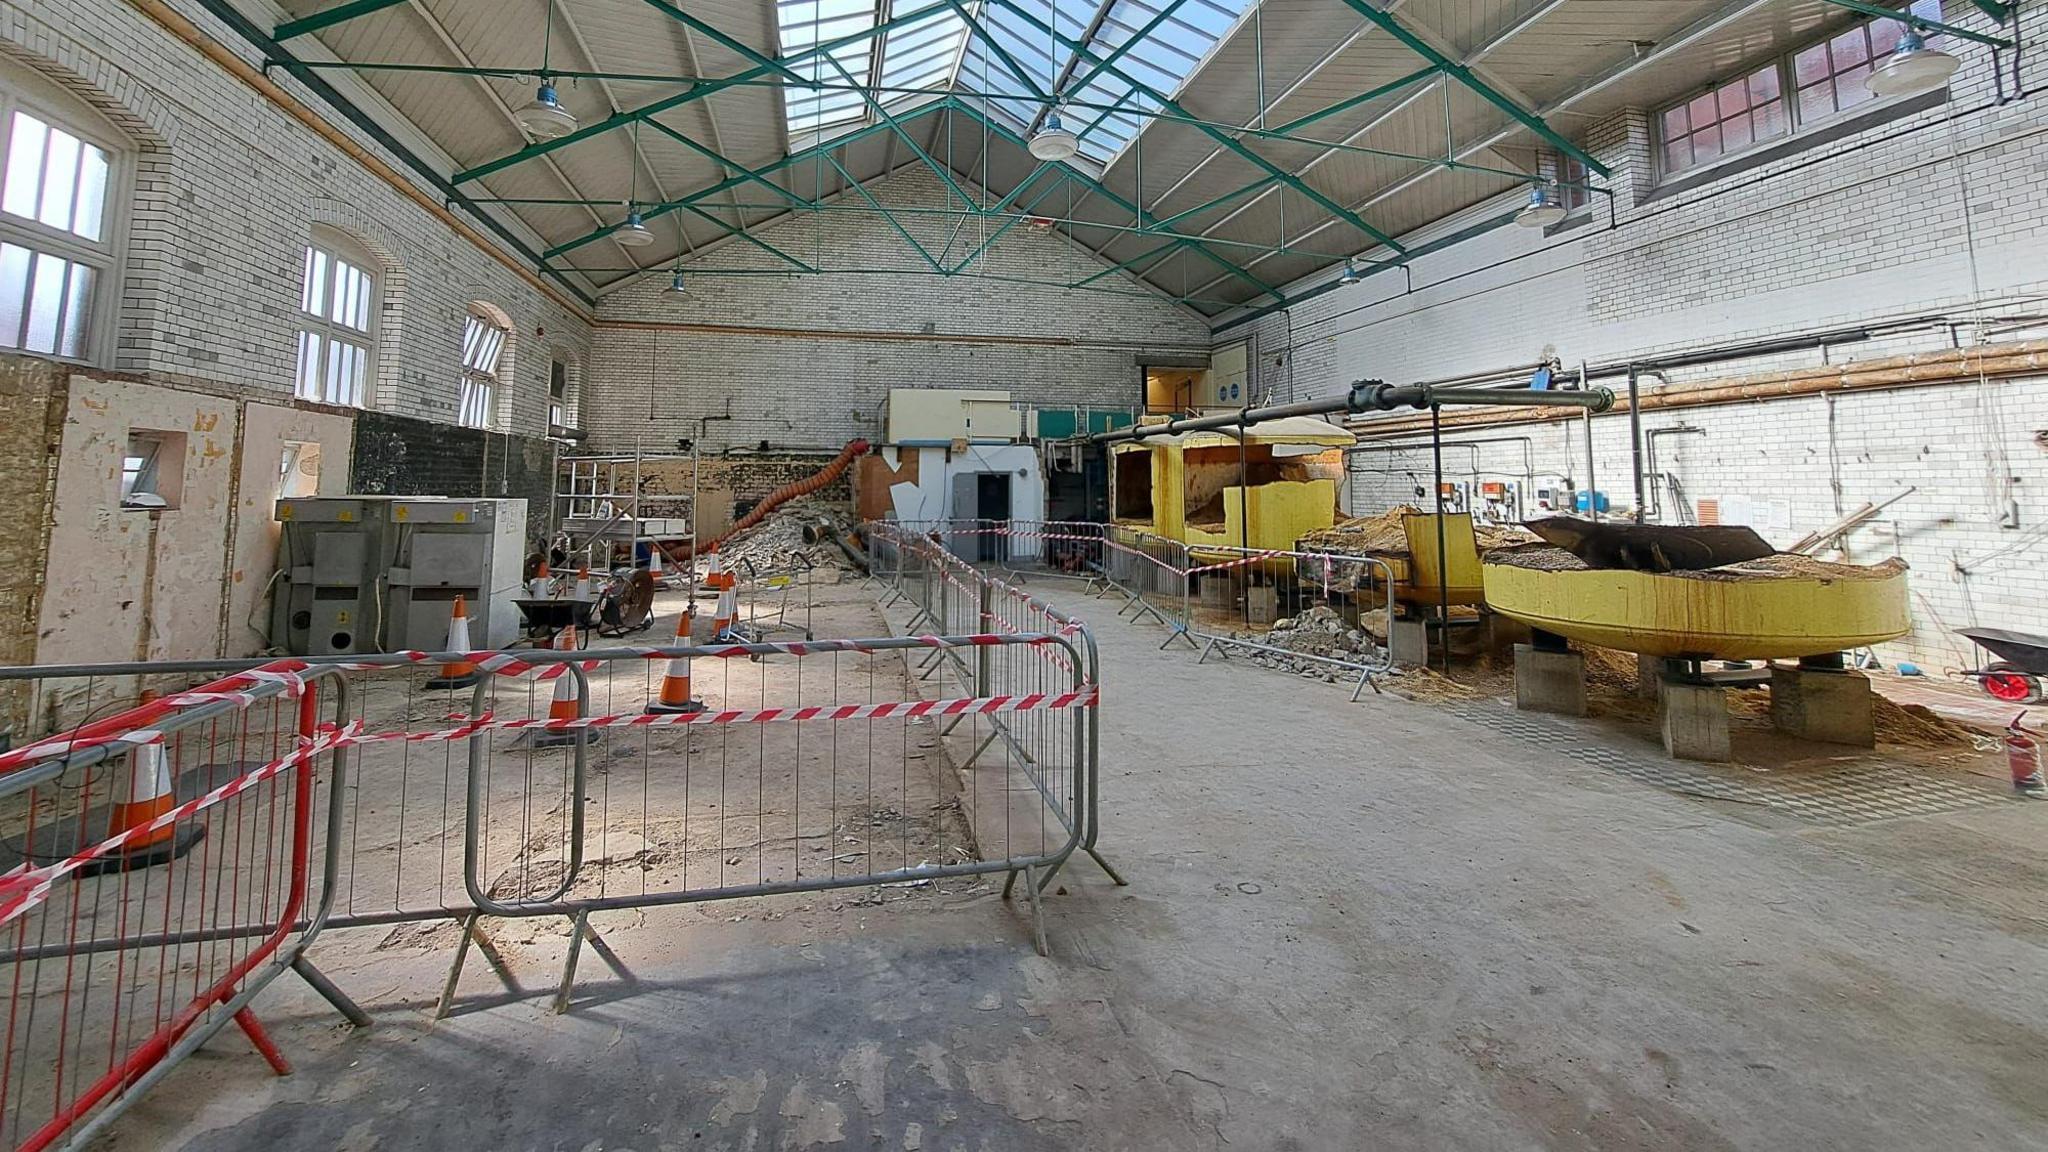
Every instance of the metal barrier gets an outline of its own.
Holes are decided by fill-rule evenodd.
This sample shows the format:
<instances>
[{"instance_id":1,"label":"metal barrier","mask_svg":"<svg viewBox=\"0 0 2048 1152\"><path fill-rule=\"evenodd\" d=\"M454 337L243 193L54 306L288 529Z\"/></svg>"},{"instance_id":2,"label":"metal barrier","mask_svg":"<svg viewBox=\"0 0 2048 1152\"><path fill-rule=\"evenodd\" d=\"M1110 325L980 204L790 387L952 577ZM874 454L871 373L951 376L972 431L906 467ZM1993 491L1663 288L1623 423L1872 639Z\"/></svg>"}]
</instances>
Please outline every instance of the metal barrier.
<instances>
[{"instance_id":1,"label":"metal barrier","mask_svg":"<svg viewBox=\"0 0 2048 1152\"><path fill-rule=\"evenodd\" d=\"M948 548L944 530L891 522L872 522L867 525L868 548L878 572L887 574L890 599L908 600L916 610L906 627L913 629L925 625L947 633L958 628L1009 636L1052 634L1085 639L1085 662L1069 666L1061 652L1045 652L1047 668L1017 667L1017 660L985 647L974 652L975 663L970 667L960 651L938 650L927 656L917 669L920 680L928 680L942 670L950 670L962 685L982 696L995 687L1018 685L1041 691L1044 676L1059 682L1070 676L1090 685L1098 683L1094 644L1084 625L1024 591L1016 584L974 567ZM1127 883L1099 850L1098 717L1092 710L1086 714L1086 779L1078 815L1083 832L1078 846L1119 886ZM1015 750L1024 747L1041 735L1032 730L1033 721L1004 716L991 718L989 735L977 741L967 763L972 763L998 743ZM1084 544L1101 538L1063 532L1048 535L1075 536Z\"/></svg>"},{"instance_id":2,"label":"metal barrier","mask_svg":"<svg viewBox=\"0 0 2048 1152\"><path fill-rule=\"evenodd\" d=\"M1200 661L1235 650L1262 651L1358 673L1351 697L1355 702L1376 677L1392 670L1390 638L1392 573L1384 561L1368 556L1321 551L1265 550L1203 546L1193 551L1194 565L1185 573L1194 594L1190 630L1202 640ZM1274 627L1285 622L1293 644L1271 643ZM1377 617L1381 635L1372 635L1371 622Z\"/></svg>"},{"instance_id":3,"label":"metal barrier","mask_svg":"<svg viewBox=\"0 0 2048 1152\"><path fill-rule=\"evenodd\" d=\"M368 1021L306 958L304 952L331 913L331 890L313 878L332 871L316 862L316 812L323 798L330 823L345 776L343 729L316 721L321 688L331 688L339 715L347 710L347 688L332 670L239 674L96 720L0 756L0 950L9 1003L0 1072L0 1143L21 1149L84 1145L168 1071L232 1020L279 1075L290 1068L249 1007L255 996L287 969L294 969L353 1022ZM337 843L329 823L326 853Z\"/></svg>"},{"instance_id":4,"label":"metal barrier","mask_svg":"<svg viewBox=\"0 0 2048 1152\"><path fill-rule=\"evenodd\" d=\"M1197 648L1191 633L1192 605L1189 572L1191 566L1188 545L1153 534L1110 524L1104 528L1105 547L1104 594L1114 591L1126 599L1118 614L1130 613L1133 622L1150 617L1169 629L1169 634L1159 647L1163 649L1179 640Z\"/></svg>"},{"instance_id":5,"label":"metal barrier","mask_svg":"<svg viewBox=\"0 0 2048 1152\"><path fill-rule=\"evenodd\" d=\"M572 927L554 1007L568 1011L584 946L630 979L590 918L603 911L866 886L929 886L957 877L1004 874L1006 898L1022 876L1035 944L1046 950L1041 894L1076 847L1093 848L1096 664L1087 631L1018 593L991 589L985 625L955 635L609 649L389 655L271 662L0 754L0 830L22 846L0 881L0 979L13 988L6 1051L0 1062L0 1134L25 1149L84 1140L232 1019L282 1072L286 1067L245 1008L262 986L292 967L359 1026L369 1020L304 959L304 949L322 930L454 919L461 928L437 1010L452 1008L472 949L517 993L520 986L483 918L565 916ZM101 684L190 673L228 662L0 670L0 679L85 681L69 698L108 696ZM110 805L126 813L158 775L150 748L162 748L177 807L110 836ZM971 671L970 692L922 699L909 656ZM316 724L317 688L332 691L332 720Z\"/></svg>"},{"instance_id":6,"label":"metal barrier","mask_svg":"<svg viewBox=\"0 0 2048 1152\"><path fill-rule=\"evenodd\" d=\"M737 601L741 615L734 632L748 639L763 639L779 633L787 633L813 640L814 578L818 565L806 551L791 553L788 566L775 570L763 570L750 559L742 558L738 561Z\"/></svg>"},{"instance_id":7,"label":"metal barrier","mask_svg":"<svg viewBox=\"0 0 2048 1152\"><path fill-rule=\"evenodd\" d=\"M1103 562L1105 526L1096 522L1074 521L967 519L922 521L887 521L897 530L936 542L954 556L979 569L1001 572L1015 581L1035 576L1064 576L1090 580L1097 579Z\"/></svg>"},{"instance_id":8,"label":"metal barrier","mask_svg":"<svg viewBox=\"0 0 2048 1152\"><path fill-rule=\"evenodd\" d=\"M891 588L890 596L909 596L924 610L916 621L948 631L969 626L968 618L949 611L971 593L958 572L951 581L935 578L933 562L901 547L896 540L922 541L955 558L964 553L1015 568L1059 542L1074 542L1091 566L1097 595L1120 595L1124 601L1117 613L1134 621L1153 620L1169 630L1161 649L1181 640L1206 658L1235 650L1260 651L1356 673L1353 700L1392 668L1390 644L1392 571L1381 558L1323 550L1266 550L1187 544L1119 524L982 521L879 522L870 525L876 577ZM1271 642L1272 626L1285 620L1300 640L1286 645Z\"/></svg>"}]
</instances>

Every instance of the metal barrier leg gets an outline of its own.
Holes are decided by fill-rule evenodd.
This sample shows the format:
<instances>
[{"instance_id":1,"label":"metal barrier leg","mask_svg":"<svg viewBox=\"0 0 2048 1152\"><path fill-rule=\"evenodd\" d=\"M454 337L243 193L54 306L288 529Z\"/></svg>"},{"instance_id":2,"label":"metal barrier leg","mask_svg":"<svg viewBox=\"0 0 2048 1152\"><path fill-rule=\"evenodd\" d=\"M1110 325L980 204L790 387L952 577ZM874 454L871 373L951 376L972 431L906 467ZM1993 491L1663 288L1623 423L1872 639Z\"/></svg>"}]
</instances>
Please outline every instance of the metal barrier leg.
<instances>
[{"instance_id":1,"label":"metal barrier leg","mask_svg":"<svg viewBox=\"0 0 2048 1152\"><path fill-rule=\"evenodd\" d=\"M1220 648L1216 637L1210 637L1202 648L1197 663L1204 663L1210 654L1215 654L1222 658L1227 659L1227 652Z\"/></svg>"},{"instance_id":2,"label":"metal barrier leg","mask_svg":"<svg viewBox=\"0 0 2048 1152\"><path fill-rule=\"evenodd\" d=\"M1024 870L1026 895L1031 908L1034 940L1037 951L1042 956L1049 956L1050 952L1045 930L1043 907L1036 867L1027 866Z\"/></svg>"},{"instance_id":3,"label":"metal barrier leg","mask_svg":"<svg viewBox=\"0 0 2048 1152\"><path fill-rule=\"evenodd\" d=\"M571 934L562 976L552 1010L556 1015L567 1014L571 1006L576 971L583 942L588 931L588 910L579 910L571 919Z\"/></svg>"},{"instance_id":4,"label":"metal barrier leg","mask_svg":"<svg viewBox=\"0 0 2048 1152\"><path fill-rule=\"evenodd\" d=\"M289 1076L293 1069L249 1007L245 1006L233 1014L233 1019L242 1030L255 1048L278 1076Z\"/></svg>"},{"instance_id":5,"label":"metal barrier leg","mask_svg":"<svg viewBox=\"0 0 2048 1152\"><path fill-rule=\"evenodd\" d=\"M1380 694L1380 689L1372 677L1372 670L1368 669L1362 672L1359 681L1350 697L1351 702L1357 702L1365 689L1370 686L1376 695Z\"/></svg>"},{"instance_id":6,"label":"metal barrier leg","mask_svg":"<svg viewBox=\"0 0 2048 1152\"><path fill-rule=\"evenodd\" d=\"M1186 622L1168 624L1172 631L1166 639L1158 648L1163 651L1177 640L1182 640L1188 643L1191 650L1196 650L1200 647L1193 638Z\"/></svg>"},{"instance_id":7,"label":"metal barrier leg","mask_svg":"<svg viewBox=\"0 0 2048 1152\"><path fill-rule=\"evenodd\" d=\"M1128 882L1103 856L1095 846L1084 846L1084 850L1089 857L1094 860L1107 876L1118 886L1128 886Z\"/></svg>"},{"instance_id":8,"label":"metal barrier leg","mask_svg":"<svg viewBox=\"0 0 2048 1152\"><path fill-rule=\"evenodd\" d=\"M481 913L470 913L460 919L462 936L434 1015L435 1020L445 1018L450 1012L459 980L465 965L468 951L472 941L509 991L518 997L525 994L502 956L480 927Z\"/></svg>"},{"instance_id":9,"label":"metal barrier leg","mask_svg":"<svg viewBox=\"0 0 2048 1152\"><path fill-rule=\"evenodd\" d=\"M352 1026L358 1029L368 1029L372 1024L371 1018L301 953L292 960L291 967L309 986L347 1019Z\"/></svg>"}]
</instances>

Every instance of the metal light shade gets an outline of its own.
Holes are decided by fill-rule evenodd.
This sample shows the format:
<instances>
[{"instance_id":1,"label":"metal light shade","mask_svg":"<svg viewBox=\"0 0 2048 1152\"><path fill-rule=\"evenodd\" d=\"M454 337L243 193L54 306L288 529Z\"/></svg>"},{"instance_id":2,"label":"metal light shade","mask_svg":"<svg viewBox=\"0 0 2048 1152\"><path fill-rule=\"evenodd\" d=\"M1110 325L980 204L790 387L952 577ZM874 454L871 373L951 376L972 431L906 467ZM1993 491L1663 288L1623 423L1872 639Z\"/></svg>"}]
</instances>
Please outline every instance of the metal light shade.
<instances>
[{"instance_id":1,"label":"metal light shade","mask_svg":"<svg viewBox=\"0 0 2048 1152\"><path fill-rule=\"evenodd\" d=\"M685 294L687 290L683 271L679 268L673 271L669 287L669 291L675 294Z\"/></svg>"},{"instance_id":2,"label":"metal light shade","mask_svg":"<svg viewBox=\"0 0 2048 1152\"><path fill-rule=\"evenodd\" d=\"M1064 128L1058 114L1049 114L1041 129L1029 140L1028 149L1032 156L1042 161L1057 162L1069 160L1078 153L1079 145L1078 137L1072 132Z\"/></svg>"},{"instance_id":3,"label":"metal light shade","mask_svg":"<svg viewBox=\"0 0 2048 1152\"><path fill-rule=\"evenodd\" d=\"M636 209L629 212L626 221L611 234L618 243L628 247L643 247L653 243L654 237L651 231L645 226L640 213Z\"/></svg>"},{"instance_id":4,"label":"metal light shade","mask_svg":"<svg viewBox=\"0 0 2048 1152\"><path fill-rule=\"evenodd\" d=\"M578 122L560 103L555 87L548 81L539 85L535 98L517 113L518 124L533 141L545 141L557 139L574 131Z\"/></svg>"},{"instance_id":5,"label":"metal light shade","mask_svg":"<svg viewBox=\"0 0 2048 1152\"><path fill-rule=\"evenodd\" d=\"M1363 277L1350 259L1345 259L1343 270L1336 282L1340 285L1353 285L1361 282Z\"/></svg>"},{"instance_id":6,"label":"metal light shade","mask_svg":"<svg viewBox=\"0 0 2048 1152\"><path fill-rule=\"evenodd\" d=\"M1537 184L1532 187L1527 205L1519 211L1515 219L1518 226L1535 229L1547 228L1560 222L1567 216L1567 209L1551 197L1549 185Z\"/></svg>"},{"instance_id":7,"label":"metal light shade","mask_svg":"<svg viewBox=\"0 0 2048 1152\"><path fill-rule=\"evenodd\" d=\"M1901 39L1895 52L1878 65L1866 80L1866 87L1874 95L1882 97L1907 96L1934 91L1944 87L1957 70L1960 62L1957 58L1938 49L1928 48L1917 30L1908 29Z\"/></svg>"}]
</instances>

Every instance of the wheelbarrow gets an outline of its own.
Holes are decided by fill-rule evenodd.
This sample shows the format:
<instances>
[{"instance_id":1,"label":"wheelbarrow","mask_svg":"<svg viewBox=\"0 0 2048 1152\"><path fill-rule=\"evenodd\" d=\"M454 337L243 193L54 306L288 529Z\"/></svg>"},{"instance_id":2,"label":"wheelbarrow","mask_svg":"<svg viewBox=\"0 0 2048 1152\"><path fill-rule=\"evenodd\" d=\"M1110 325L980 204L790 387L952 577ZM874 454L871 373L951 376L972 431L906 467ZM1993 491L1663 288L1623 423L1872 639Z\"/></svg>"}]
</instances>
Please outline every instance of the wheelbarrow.
<instances>
[{"instance_id":1,"label":"wheelbarrow","mask_svg":"<svg viewBox=\"0 0 2048 1152\"><path fill-rule=\"evenodd\" d=\"M522 617L523 637L529 647L553 649L557 646L560 633L573 625L576 629L576 648L587 649L599 615L602 600L594 597L589 599L564 598L514 599Z\"/></svg>"},{"instance_id":2,"label":"wheelbarrow","mask_svg":"<svg viewBox=\"0 0 2048 1152\"><path fill-rule=\"evenodd\" d=\"M1961 674L1975 681L1987 695L2006 703L2028 705L2042 703L2048 694L2044 694L2043 677L2048 675L2048 637L1999 629L1960 629L1959 633L1998 658L1982 669L1966 670Z\"/></svg>"}]
</instances>

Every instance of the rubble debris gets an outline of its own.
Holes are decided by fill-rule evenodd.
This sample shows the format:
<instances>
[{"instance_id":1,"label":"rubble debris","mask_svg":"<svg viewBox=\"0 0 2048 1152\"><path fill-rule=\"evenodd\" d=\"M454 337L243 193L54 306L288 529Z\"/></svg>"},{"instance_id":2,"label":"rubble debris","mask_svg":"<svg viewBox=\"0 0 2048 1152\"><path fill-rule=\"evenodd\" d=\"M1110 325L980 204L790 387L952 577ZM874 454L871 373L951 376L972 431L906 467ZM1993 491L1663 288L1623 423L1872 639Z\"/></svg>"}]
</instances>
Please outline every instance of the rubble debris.
<instances>
[{"instance_id":1,"label":"rubble debris","mask_svg":"<svg viewBox=\"0 0 2048 1152\"><path fill-rule=\"evenodd\" d=\"M784 503L758 524L721 542L717 551L725 566L743 576L786 572L803 567L805 558L813 565L843 562L841 553L833 547L805 543L805 526L826 522L842 533L851 531L854 522L850 511L843 502L808 495Z\"/></svg>"}]
</instances>

